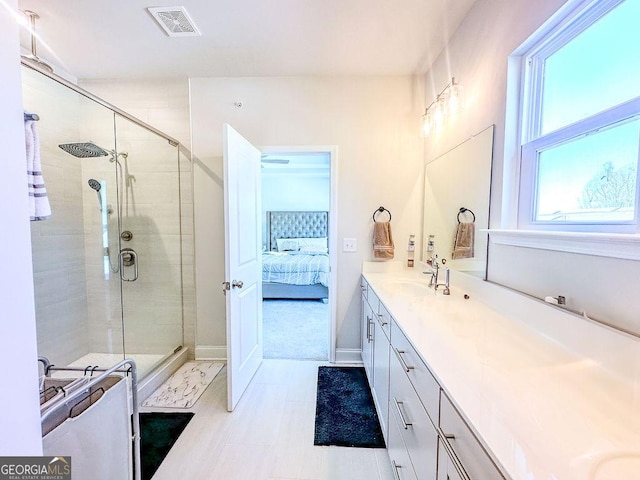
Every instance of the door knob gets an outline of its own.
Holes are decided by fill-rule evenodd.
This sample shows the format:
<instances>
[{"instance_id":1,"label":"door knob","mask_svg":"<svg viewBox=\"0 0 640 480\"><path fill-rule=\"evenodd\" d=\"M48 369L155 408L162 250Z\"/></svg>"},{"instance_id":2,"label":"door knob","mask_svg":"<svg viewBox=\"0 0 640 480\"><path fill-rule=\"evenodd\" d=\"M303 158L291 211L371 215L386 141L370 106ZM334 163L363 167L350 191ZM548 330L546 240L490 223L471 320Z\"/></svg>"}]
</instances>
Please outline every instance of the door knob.
<instances>
[{"instance_id":1,"label":"door knob","mask_svg":"<svg viewBox=\"0 0 640 480\"><path fill-rule=\"evenodd\" d=\"M243 286L243 281L239 281L233 280L232 283L232 288L242 288Z\"/></svg>"}]
</instances>

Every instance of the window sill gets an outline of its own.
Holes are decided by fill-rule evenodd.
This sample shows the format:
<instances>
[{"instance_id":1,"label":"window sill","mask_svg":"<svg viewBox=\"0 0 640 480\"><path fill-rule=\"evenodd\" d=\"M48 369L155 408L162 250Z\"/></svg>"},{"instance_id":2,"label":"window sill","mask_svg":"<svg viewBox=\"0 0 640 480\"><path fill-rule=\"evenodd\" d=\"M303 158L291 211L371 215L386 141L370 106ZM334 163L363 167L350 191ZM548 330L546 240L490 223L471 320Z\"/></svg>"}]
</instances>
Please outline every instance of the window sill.
<instances>
[{"instance_id":1,"label":"window sill","mask_svg":"<svg viewBox=\"0 0 640 480\"><path fill-rule=\"evenodd\" d=\"M580 254L632 260L640 260L640 235L632 234L592 233L572 232L557 232L543 231L490 229L485 231L490 235L490 243L496 244Z\"/></svg>"}]
</instances>

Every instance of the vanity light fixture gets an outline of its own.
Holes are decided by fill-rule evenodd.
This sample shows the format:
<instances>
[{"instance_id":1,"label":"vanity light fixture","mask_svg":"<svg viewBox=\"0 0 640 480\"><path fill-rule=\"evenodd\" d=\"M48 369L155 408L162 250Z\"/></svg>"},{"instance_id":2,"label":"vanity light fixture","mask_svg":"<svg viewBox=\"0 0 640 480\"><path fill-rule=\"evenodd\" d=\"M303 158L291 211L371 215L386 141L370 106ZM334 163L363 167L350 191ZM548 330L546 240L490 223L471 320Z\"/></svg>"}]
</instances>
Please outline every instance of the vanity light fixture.
<instances>
[{"instance_id":1,"label":"vanity light fixture","mask_svg":"<svg viewBox=\"0 0 640 480\"><path fill-rule=\"evenodd\" d=\"M440 129L447 118L455 116L460 108L462 97L463 86L455 82L455 77L452 77L451 82L438 94L436 98L425 110L422 120L423 136L428 136L433 129Z\"/></svg>"}]
</instances>

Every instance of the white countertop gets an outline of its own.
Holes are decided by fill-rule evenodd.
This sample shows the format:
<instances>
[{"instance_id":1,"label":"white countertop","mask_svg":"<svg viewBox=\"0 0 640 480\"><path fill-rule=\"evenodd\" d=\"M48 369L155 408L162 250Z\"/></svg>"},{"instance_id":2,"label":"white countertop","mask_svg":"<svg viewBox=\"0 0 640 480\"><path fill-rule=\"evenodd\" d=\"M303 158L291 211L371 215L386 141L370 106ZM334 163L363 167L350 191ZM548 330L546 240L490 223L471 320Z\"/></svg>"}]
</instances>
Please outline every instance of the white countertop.
<instances>
[{"instance_id":1,"label":"white countertop","mask_svg":"<svg viewBox=\"0 0 640 480\"><path fill-rule=\"evenodd\" d=\"M364 276L470 425L512 480L640 480L640 340L492 284L452 272L451 295L445 296L426 287L428 280L420 271L420 267L383 273L364 267ZM467 292L471 299L462 298Z\"/></svg>"}]
</instances>

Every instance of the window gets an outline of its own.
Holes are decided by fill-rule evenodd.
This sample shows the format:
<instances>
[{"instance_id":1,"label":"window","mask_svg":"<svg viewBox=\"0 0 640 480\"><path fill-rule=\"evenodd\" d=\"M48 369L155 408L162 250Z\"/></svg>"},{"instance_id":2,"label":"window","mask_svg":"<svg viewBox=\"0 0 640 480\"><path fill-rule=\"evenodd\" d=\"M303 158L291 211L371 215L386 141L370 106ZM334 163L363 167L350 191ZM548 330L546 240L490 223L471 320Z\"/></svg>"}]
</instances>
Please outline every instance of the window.
<instances>
[{"instance_id":1,"label":"window","mask_svg":"<svg viewBox=\"0 0 640 480\"><path fill-rule=\"evenodd\" d=\"M640 186L638 165L640 158L640 68L638 48L640 44L640 0L599 0L584 4L559 26L539 40L523 57L521 129L521 159L518 207L518 228L529 229L634 233L638 232Z\"/></svg>"}]
</instances>

